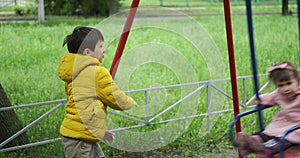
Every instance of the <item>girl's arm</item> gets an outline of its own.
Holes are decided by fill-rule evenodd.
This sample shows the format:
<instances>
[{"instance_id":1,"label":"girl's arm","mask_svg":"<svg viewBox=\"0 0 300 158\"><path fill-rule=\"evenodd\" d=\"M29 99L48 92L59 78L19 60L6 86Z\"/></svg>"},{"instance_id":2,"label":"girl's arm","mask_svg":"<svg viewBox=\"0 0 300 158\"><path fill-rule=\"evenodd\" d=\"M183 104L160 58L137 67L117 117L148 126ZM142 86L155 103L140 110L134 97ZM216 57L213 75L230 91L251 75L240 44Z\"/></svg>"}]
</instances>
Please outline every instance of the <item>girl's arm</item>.
<instances>
[{"instance_id":1,"label":"girl's arm","mask_svg":"<svg viewBox=\"0 0 300 158\"><path fill-rule=\"evenodd\" d=\"M278 105L275 99L275 97L277 93L278 92L274 91L273 92L260 95L260 100L261 100L259 103L259 101L255 99L254 101L254 105L255 103L256 105L260 103L261 104L264 105L270 105L268 106Z\"/></svg>"}]
</instances>

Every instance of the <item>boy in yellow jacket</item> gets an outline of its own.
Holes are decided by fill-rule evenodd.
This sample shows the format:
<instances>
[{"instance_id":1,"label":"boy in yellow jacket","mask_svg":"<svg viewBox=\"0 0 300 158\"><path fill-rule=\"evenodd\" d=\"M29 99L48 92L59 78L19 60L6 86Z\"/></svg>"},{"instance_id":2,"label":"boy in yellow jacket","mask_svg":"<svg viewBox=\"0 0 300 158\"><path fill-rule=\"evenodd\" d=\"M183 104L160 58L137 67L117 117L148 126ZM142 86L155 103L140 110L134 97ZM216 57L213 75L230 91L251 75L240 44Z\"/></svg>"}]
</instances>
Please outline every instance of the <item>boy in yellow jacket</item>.
<instances>
[{"instance_id":1,"label":"boy in yellow jacket","mask_svg":"<svg viewBox=\"0 0 300 158\"><path fill-rule=\"evenodd\" d=\"M62 45L67 45L69 53L64 55L61 59L58 70L58 74L61 80L65 81L65 91L67 96L66 115L61 125L60 132L63 137L62 140L66 158L92 158L105 157L98 143L101 139L105 142L112 142L114 139L114 134L106 129L106 124L107 106L108 106L116 110L125 110L129 109L136 104L133 99L125 95L117 86L114 82L108 70L100 65L104 57L105 49L103 45L104 38L99 30L94 28L80 26L75 28L71 34L66 36Z\"/></svg>"}]
</instances>

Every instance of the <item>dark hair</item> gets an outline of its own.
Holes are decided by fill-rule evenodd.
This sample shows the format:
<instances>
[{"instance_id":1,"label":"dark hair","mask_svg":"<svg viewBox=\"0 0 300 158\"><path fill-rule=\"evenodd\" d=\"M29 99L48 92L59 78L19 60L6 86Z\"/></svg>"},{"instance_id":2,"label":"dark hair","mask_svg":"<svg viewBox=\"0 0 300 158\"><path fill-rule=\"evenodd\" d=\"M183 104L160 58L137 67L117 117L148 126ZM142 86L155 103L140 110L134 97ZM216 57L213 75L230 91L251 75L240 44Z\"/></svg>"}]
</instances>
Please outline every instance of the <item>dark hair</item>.
<instances>
[{"instance_id":1,"label":"dark hair","mask_svg":"<svg viewBox=\"0 0 300 158\"><path fill-rule=\"evenodd\" d=\"M289 62L285 61L286 62L283 62L279 64L276 65L278 65L287 63L290 66L295 68L293 69L283 68L279 68L274 70L270 72L269 77L273 82L274 83L285 81L288 81L292 79L290 78L296 78L298 80L300 79L298 73L298 72L295 66Z\"/></svg>"},{"instance_id":2,"label":"dark hair","mask_svg":"<svg viewBox=\"0 0 300 158\"><path fill-rule=\"evenodd\" d=\"M96 45L99 40L102 41L104 41L104 39L101 33L98 29L89 27L81 26L79 26L75 28L74 29L72 33L73 34L68 35L64 38L63 47L67 44L67 46L69 53L75 53L82 54L84 50L84 49L88 48L94 51Z\"/></svg>"}]
</instances>

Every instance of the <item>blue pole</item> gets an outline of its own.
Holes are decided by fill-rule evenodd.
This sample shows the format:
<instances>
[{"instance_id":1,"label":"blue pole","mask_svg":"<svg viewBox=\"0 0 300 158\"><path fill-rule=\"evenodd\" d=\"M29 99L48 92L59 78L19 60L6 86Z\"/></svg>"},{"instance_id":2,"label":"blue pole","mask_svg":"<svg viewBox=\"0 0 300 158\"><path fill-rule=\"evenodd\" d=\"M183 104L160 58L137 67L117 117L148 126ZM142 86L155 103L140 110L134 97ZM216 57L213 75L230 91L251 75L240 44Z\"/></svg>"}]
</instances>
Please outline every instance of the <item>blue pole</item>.
<instances>
[{"instance_id":1,"label":"blue pole","mask_svg":"<svg viewBox=\"0 0 300 158\"><path fill-rule=\"evenodd\" d=\"M260 100L259 95L259 83L257 75L257 70L255 52L254 39L253 28L252 15L251 0L246 0L246 8L247 14L248 28L249 38L250 46L251 60L252 66L253 78L255 91L256 97L259 101ZM258 114L259 126L261 132L264 129L263 122L262 112L260 111L258 111ZM258 106L260 106L259 104Z\"/></svg>"}]
</instances>

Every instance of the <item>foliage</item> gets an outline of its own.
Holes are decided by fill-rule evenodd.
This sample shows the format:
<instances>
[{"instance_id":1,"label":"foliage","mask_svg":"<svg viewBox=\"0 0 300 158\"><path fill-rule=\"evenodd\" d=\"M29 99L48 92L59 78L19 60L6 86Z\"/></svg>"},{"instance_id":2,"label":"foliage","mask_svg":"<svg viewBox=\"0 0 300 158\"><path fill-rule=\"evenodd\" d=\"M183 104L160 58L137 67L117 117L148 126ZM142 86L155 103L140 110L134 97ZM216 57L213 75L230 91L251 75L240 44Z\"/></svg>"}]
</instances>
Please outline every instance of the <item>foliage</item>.
<instances>
[{"instance_id":1,"label":"foliage","mask_svg":"<svg viewBox=\"0 0 300 158\"><path fill-rule=\"evenodd\" d=\"M17 6L15 7L14 8L15 14L20 16L27 15L37 15L38 13L38 8L35 6L27 6L25 7Z\"/></svg>"},{"instance_id":2,"label":"foliage","mask_svg":"<svg viewBox=\"0 0 300 158\"><path fill-rule=\"evenodd\" d=\"M106 17L115 12L118 10L119 4L118 0L63 0L65 1L59 0L50 0L44 2L46 13L46 14L55 15L66 15L68 16L79 15L87 17L92 16L104 16Z\"/></svg>"}]
</instances>

